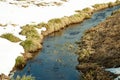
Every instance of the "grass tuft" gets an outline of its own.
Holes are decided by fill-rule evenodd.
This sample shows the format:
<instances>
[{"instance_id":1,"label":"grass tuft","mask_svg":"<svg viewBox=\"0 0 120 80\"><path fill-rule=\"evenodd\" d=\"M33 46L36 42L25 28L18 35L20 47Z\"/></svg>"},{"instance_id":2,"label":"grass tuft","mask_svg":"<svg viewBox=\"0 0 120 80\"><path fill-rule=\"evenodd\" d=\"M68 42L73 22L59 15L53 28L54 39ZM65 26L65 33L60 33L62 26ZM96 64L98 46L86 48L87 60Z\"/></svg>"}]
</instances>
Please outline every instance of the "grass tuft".
<instances>
[{"instance_id":1,"label":"grass tuft","mask_svg":"<svg viewBox=\"0 0 120 80\"><path fill-rule=\"evenodd\" d=\"M38 41L32 39L28 39L24 41L19 44L22 45L25 50L25 52L33 52L43 47L41 45Z\"/></svg>"},{"instance_id":2,"label":"grass tuft","mask_svg":"<svg viewBox=\"0 0 120 80\"><path fill-rule=\"evenodd\" d=\"M10 33L4 33L6 34L2 34L0 37L4 38L12 42L18 42L22 40Z\"/></svg>"},{"instance_id":3,"label":"grass tuft","mask_svg":"<svg viewBox=\"0 0 120 80\"><path fill-rule=\"evenodd\" d=\"M24 26L22 27L22 31L19 33L26 36L28 40L29 39L33 39L38 40L40 39L40 35L39 34L35 28L36 27L29 25Z\"/></svg>"},{"instance_id":4,"label":"grass tuft","mask_svg":"<svg viewBox=\"0 0 120 80\"><path fill-rule=\"evenodd\" d=\"M22 69L25 65L26 62L23 56L18 56L16 60L15 67L18 69Z\"/></svg>"}]
</instances>

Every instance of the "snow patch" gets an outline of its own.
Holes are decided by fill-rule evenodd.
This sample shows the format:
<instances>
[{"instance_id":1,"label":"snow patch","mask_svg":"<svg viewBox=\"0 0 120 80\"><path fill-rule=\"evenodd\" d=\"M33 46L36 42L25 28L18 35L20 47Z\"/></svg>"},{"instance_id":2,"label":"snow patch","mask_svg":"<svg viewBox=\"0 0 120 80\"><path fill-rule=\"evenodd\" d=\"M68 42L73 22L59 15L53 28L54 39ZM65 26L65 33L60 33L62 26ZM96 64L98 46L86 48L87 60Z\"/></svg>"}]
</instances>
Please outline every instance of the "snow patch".
<instances>
[{"instance_id":1,"label":"snow patch","mask_svg":"<svg viewBox=\"0 0 120 80\"><path fill-rule=\"evenodd\" d=\"M46 29L47 28L43 27L40 29L36 28L36 30L37 30L40 35L42 31L46 31Z\"/></svg>"},{"instance_id":2,"label":"snow patch","mask_svg":"<svg viewBox=\"0 0 120 80\"><path fill-rule=\"evenodd\" d=\"M0 74L3 73L7 75L9 74L11 69L12 69L15 64L15 59L18 57L16 56L21 56L20 52L21 53L24 53L24 51L23 47L18 44L20 43L13 43L5 39L1 38L0 39L0 62L1 60L0 65Z\"/></svg>"},{"instance_id":3,"label":"snow patch","mask_svg":"<svg viewBox=\"0 0 120 80\"><path fill-rule=\"evenodd\" d=\"M116 68L109 68L104 70L109 71L112 73L116 74L120 74L120 67ZM118 77L113 80L120 80L120 76L118 76Z\"/></svg>"},{"instance_id":4,"label":"snow patch","mask_svg":"<svg viewBox=\"0 0 120 80\"><path fill-rule=\"evenodd\" d=\"M113 80L120 80L120 76L118 76L118 77Z\"/></svg>"},{"instance_id":5,"label":"snow patch","mask_svg":"<svg viewBox=\"0 0 120 80\"><path fill-rule=\"evenodd\" d=\"M120 74L120 67L118 68L109 68L105 70L108 71L109 71L115 74Z\"/></svg>"}]
</instances>

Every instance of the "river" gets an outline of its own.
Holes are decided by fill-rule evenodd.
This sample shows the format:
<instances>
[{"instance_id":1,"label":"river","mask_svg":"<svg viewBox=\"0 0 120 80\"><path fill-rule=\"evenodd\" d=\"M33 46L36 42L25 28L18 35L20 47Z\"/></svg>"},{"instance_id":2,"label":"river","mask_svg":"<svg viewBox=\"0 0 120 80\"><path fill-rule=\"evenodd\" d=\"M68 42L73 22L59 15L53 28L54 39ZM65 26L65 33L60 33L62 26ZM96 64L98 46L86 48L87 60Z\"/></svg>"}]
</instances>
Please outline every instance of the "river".
<instances>
[{"instance_id":1,"label":"river","mask_svg":"<svg viewBox=\"0 0 120 80\"><path fill-rule=\"evenodd\" d=\"M83 35L85 31L86 30L92 27L97 25L101 22L105 20L106 18L107 17L111 15L112 11L114 11L120 8L120 6L114 6L116 7L106 9L98 12L94 13L91 19L86 20L83 22L79 24L72 25L63 30L60 31L56 33L50 35L45 38L43 43L43 47L42 49L37 56L33 59L28 61L26 67L21 71L16 71L14 75L15 78L18 75L22 76L25 75L32 75L37 80L80 80L80 74L75 68L78 63L77 58L78 57L75 53L75 52L77 48L77 44L76 46L75 42L80 40L80 39Z\"/></svg>"}]
</instances>

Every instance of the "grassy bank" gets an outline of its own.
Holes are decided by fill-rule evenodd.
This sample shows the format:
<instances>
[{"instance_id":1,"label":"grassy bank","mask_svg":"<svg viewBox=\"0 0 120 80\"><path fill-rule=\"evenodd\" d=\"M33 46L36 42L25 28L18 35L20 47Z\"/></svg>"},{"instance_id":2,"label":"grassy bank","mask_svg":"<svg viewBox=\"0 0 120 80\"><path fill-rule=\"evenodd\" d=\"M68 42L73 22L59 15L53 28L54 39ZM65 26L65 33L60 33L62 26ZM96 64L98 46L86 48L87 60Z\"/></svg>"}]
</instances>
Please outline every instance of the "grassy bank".
<instances>
[{"instance_id":1,"label":"grassy bank","mask_svg":"<svg viewBox=\"0 0 120 80\"><path fill-rule=\"evenodd\" d=\"M79 48L77 52L77 53L79 56L78 60L80 64L77 67L77 69L81 71L83 74L83 79L86 80L112 80L117 76L111 73L105 71L106 68L119 67L120 65L120 30L120 10L119 10L112 13L112 16L108 17L105 21L101 23L97 26L90 29L86 31L83 37L80 42L77 42L78 46L79 44Z\"/></svg>"}]
</instances>

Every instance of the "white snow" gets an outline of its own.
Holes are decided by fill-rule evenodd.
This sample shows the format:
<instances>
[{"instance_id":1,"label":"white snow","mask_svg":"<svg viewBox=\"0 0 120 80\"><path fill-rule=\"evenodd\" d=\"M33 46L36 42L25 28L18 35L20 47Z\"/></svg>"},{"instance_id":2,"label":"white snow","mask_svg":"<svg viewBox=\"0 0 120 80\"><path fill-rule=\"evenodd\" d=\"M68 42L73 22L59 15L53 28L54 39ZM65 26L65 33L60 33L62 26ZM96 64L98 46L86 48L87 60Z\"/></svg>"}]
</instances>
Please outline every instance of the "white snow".
<instances>
[{"instance_id":1,"label":"white snow","mask_svg":"<svg viewBox=\"0 0 120 80\"><path fill-rule=\"evenodd\" d=\"M13 67L14 66L16 57L22 55L19 53L23 53L24 51L23 47L20 46L19 43L13 43L5 39L1 38L0 39L0 73L4 73L4 74L8 75L10 71Z\"/></svg>"},{"instance_id":2,"label":"white snow","mask_svg":"<svg viewBox=\"0 0 120 80\"><path fill-rule=\"evenodd\" d=\"M108 71L112 72L110 73L119 74L120 75L120 67L116 68L108 68L104 70ZM119 80L120 78L120 77L119 75L118 77L113 80Z\"/></svg>"},{"instance_id":3,"label":"white snow","mask_svg":"<svg viewBox=\"0 0 120 80\"><path fill-rule=\"evenodd\" d=\"M120 76L118 76L118 77L113 80L120 80Z\"/></svg>"},{"instance_id":4,"label":"white snow","mask_svg":"<svg viewBox=\"0 0 120 80\"><path fill-rule=\"evenodd\" d=\"M108 71L109 71L115 74L120 74L120 67L116 68L109 68L105 70Z\"/></svg>"},{"instance_id":5,"label":"white snow","mask_svg":"<svg viewBox=\"0 0 120 80\"><path fill-rule=\"evenodd\" d=\"M27 24L35 23L37 24L41 22L46 22L51 19L54 18L59 18L65 16L69 16L75 13L75 10L79 10L84 8L86 7L90 7L95 4L102 3L113 2L117 0L69 0L60 6L43 6L45 7L30 6L26 8L25 8L18 6L10 4L9 3L11 1L15 1L13 0L7 0L8 2L0 2L0 24L4 24L8 25L5 27L1 27L0 25L0 35L4 33L11 33L15 35L21 39L24 40L26 39L25 36L19 35L19 33L21 30L21 28L20 27ZM8 75L10 71L11 71L13 66L14 66L15 60L17 57L18 56L22 54L19 54L24 52L23 48L18 44L20 43L13 43L5 39L1 38L0 39L0 62L1 60L0 67L0 74L3 73L7 75ZM57 2L59 0L40 0L43 1L47 1L47 2L51 1L55 1ZM17 26L12 27L14 26L11 24L16 24ZM42 30L46 30L45 28ZM38 29L38 31L42 31L40 30Z\"/></svg>"},{"instance_id":6,"label":"white snow","mask_svg":"<svg viewBox=\"0 0 120 80\"><path fill-rule=\"evenodd\" d=\"M47 28L43 27L40 29L36 28L36 30L37 30L40 35L42 31L46 31L46 29Z\"/></svg>"}]
</instances>

